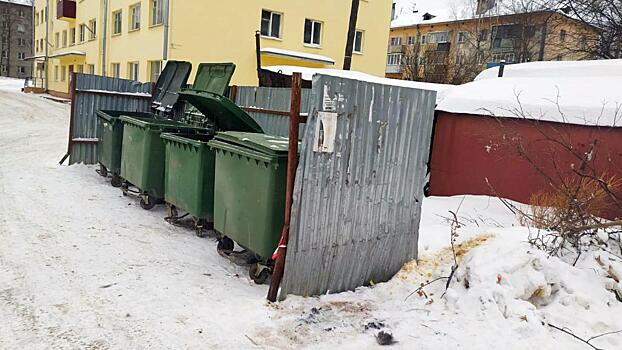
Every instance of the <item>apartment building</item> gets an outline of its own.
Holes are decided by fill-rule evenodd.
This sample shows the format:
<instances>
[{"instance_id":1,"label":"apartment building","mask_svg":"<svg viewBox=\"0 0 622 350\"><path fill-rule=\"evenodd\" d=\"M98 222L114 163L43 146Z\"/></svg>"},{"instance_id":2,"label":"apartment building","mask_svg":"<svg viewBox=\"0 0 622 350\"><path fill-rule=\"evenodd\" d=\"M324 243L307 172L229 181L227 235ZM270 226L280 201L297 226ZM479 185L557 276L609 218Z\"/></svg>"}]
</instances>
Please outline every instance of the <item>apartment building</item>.
<instances>
[{"instance_id":1,"label":"apartment building","mask_svg":"<svg viewBox=\"0 0 622 350\"><path fill-rule=\"evenodd\" d=\"M0 0L0 76L4 76L18 78L26 78L31 76L32 65L24 59L32 54L32 6L28 5L24 1L6 0Z\"/></svg>"},{"instance_id":2,"label":"apartment building","mask_svg":"<svg viewBox=\"0 0 622 350\"><path fill-rule=\"evenodd\" d=\"M232 82L239 85L257 85L257 61L255 32L260 32L260 56L262 66L289 65L324 68L341 68L343 64L352 0L318 0L314 1L296 0L236 0L226 1L209 0L35 0L35 59L36 75L47 78L47 90L58 95L68 94L70 74L74 71L146 81L155 81L167 60L186 60L196 65L201 62L234 62L238 66ZM384 75L385 48L390 26L392 0L361 0L358 17L352 69L380 76Z\"/></svg>"},{"instance_id":3,"label":"apartment building","mask_svg":"<svg viewBox=\"0 0 622 350\"><path fill-rule=\"evenodd\" d=\"M412 23L394 22L390 33L385 74L391 78L443 83L458 84L470 81L482 70L499 64L503 59L507 64L534 61L594 59L593 46L598 44L598 30L561 13L550 11L536 11L534 12L491 16L483 15L455 20L428 12L417 14Z\"/></svg>"}]
</instances>

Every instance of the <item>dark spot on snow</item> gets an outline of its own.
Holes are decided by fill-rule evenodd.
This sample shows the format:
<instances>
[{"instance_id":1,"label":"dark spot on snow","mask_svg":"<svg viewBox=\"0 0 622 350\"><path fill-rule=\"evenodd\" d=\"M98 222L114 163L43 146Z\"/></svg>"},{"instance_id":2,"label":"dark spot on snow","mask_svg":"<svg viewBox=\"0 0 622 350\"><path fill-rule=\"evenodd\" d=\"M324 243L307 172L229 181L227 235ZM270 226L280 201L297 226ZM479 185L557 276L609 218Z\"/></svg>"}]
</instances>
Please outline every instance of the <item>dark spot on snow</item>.
<instances>
[{"instance_id":1,"label":"dark spot on snow","mask_svg":"<svg viewBox=\"0 0 622 350\"><path fill-rule=\"evenodd\" d=\"M374 321L367 323L364 327L365 330L374 329L379 330L386 327L386 326L383 322L379 322Z\"/></svg>"},{"instance_id":2,"label":"dark spot on snow","mask_svg":"<svg viewBox=\"0 0 622 350\"><path fill-rule=\"evenodd\" d=\"M319 314L320 312L318 308L314 307L311 309L311 313L314 314Z\"/></svg>"},{"instance_id":3,"label":"dark spot on snow","mask_svg":"<svg viewBox=\"0 0 622 350\"><path fill-rule=\"evenodd\" d=\"M378 344L383 346L387 345L391 345L395 343L396 343L391 333L383 331L380 331L376 336L376 340Z\"/></svg>"}]
</instances>

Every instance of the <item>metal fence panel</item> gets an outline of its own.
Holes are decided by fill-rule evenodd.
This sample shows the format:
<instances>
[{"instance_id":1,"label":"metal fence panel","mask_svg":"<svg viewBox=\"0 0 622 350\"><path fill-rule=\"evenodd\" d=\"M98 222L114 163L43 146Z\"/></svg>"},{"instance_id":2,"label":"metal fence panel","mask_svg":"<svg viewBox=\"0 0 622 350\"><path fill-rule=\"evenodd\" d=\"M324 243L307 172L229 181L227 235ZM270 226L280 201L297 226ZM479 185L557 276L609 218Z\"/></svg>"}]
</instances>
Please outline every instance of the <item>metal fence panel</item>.
<instances>
[{"instance_id":1,"label":"metal fence panel","mask_svg":"<svg viewBox=\"0 0 622 350\"><path fill-rule=\"evenodd\" d=\"M71 137L73 141L70 151L69 164L79 163L92 164L97 163L97 110L109 110L126 111L149 112L151 108L150 98L153 84L121 79L85 74L75 74L75 90L72 109L73 113L72 117L73 129Z\"/></svg>"},{"instance_id":2,"label":"metal fence panel","mask_svg":"<svg viewBox=\"0 0 622 350\"><path fill-rule=\"evenodd\" d=\"M294 200L285 272L280 297L292 294L307 296L346 291L373 282L387 281L408 261L417 257L418 232L432 130L436 92L325 76L314 76L311 111L302 145L294 192ZM330 138L329 123L319 133L320 112L334 110L337 114L333 153L313 151L318 145Z\"/></svg>"},{"instance_id":3,"label":"metal fence panel","mask_svg":"<svg viewBox=\"0 0 622 350\"><path fill-rule=\"evenodd\" d=\"M242 107L247 107L258 108L288 112L290 111L291 97L291 88L247 87L238 87L236 98L236 104ZM274 115L270 114L253 112L247 112L262 128L266 134L288 137L289 120L287 116ZM303 89L301 97L301 110L304 113L308 111L311 93L310 89ZM304 135L304 123L300 128L300 136Z\"/></svg>"}]
</instances>

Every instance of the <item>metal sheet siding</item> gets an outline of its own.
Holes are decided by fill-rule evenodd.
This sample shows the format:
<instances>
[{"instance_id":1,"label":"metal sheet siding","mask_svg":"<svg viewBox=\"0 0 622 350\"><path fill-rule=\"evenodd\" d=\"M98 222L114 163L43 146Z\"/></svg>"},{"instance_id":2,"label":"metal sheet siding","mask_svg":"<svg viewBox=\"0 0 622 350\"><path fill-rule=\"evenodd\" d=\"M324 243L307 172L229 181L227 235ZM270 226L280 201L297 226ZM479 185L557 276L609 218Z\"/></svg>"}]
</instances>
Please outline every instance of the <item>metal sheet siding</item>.
<instances>
[{"instance_id":1,"label":"metal sheet siding","mask_svg":"<svg viewBox=\"0 0 622 350\"><path fill-rule=\"evenodd\" d=\"M291 89L287 88L247 87L238 87L236 99L236 104L243 107L253 107L287 112L290 110L291 96ZM249 112L248 114L260 125L266 134L287 137L288 135L289 120L287 116L272 115L263 113ZM308 111L311 94L310 89L303 89L301 96L301 110L304 114ZM300 135L304 135L304 123L300 128Z\"/></svg>"},{"instance_id":2,"label":"metal sheet siding","mask_svg":"<svg viewBox=\"0 0 622 350\"><path fill-rule=\"evenodd\" d=\"M434 115L436 92L317 75L313 80L312 106L302 145L294 192L294 200L284 279L280 294L281 300L289 293L306 296L345 291L373 282L387 281L408 261L417 257L418 232ZM337 130L333 153L318 153L313 150L318 111L323 111L324 96L337 100Z\"/></svg>"},{"instance_id":3,"label":"metal sheet siding","mask_svg":"<svg viewBox=\"0 0 622 350\"><path fill-rule=\"evenodd\" d=\"M137 93L146 94L151 94L153 84L149 83L142 83L135 81L113 78L83 74L75 74L75 88L73 124L73 132L72 139L97 139L97 110L109 110L130 111L149 112L151 107L150 99L133 95ZM92 164L97 163L97 145L92 143L74 143L70 152L69 164L81 163ZM115 94L105 94L105 91L115 92Z\"/></svg>"}]
</instances>

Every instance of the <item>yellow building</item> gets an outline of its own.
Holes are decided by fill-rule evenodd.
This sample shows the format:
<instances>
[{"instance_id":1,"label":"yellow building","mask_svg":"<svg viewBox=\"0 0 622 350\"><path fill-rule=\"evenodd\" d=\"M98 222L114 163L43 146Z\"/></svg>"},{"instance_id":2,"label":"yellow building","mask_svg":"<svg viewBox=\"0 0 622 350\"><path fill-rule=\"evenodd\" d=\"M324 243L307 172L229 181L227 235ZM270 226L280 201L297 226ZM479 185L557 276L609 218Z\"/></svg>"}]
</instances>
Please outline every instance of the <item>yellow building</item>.
<instances>
[{"instance_id":1,"label":"yellow building","mask_svg":"<svg viewBox=\"0 0 622 350\"><path fill-rule=\"evenodd\" d=\"M195 66L201 62L234 62L238 66L232 84L245 85L258 85L255 32L260 31L261 66L284 65L341 69L343 64L352 0L232 0L228 1L202 0L35 0L35 75L50 92L61 96L67 94L71 72L75 71L145 81L155 81L167 59L191 61ZM383 77L390 22L392 0L360 0L352 69Z\"/></svg>"}]
</instances>

